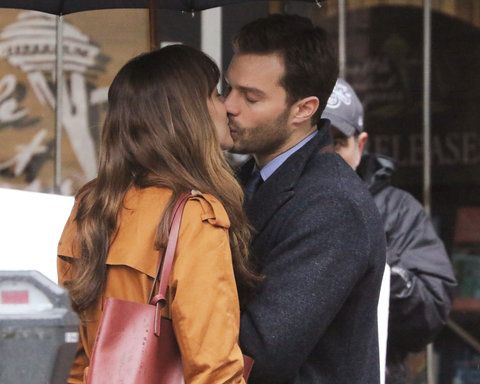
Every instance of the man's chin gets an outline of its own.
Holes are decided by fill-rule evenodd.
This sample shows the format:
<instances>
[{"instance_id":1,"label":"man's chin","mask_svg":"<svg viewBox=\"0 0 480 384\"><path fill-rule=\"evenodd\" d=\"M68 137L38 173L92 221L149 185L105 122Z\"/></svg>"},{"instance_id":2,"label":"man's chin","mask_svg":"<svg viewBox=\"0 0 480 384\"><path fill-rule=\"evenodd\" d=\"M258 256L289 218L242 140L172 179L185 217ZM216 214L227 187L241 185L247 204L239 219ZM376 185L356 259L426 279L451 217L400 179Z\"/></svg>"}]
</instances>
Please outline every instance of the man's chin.
<instances>
[{"instance_id":1,"label":"man's chin","mask_svg":"<svg viewBox=\"0 0 480 384\"><path fill-rule=\"evenodd\" d=\"M221 149L222 151L226 151L231 152L233 147L234 146L228 145L221 145Z\"/></svg>"},{"instance_id":2,"label":"man's chin","mask_svg":"<svg viewBox=\"0 0 480 384\"><path fill-rule=\"evenodd\" d=\"M234 154L244 155L252 153L245 148L241 146L238 142L236 144L234 140L234 143L232 147L229 151L230 152Z\"/></svg>"},{"instance_id":3,"label":"man's chin","mask_svg":"<svg viewBox=\"0 0 480 384\"><path fill-rule=\"evenodd\" d=\"M230 133L233 143L230 149L229 150L230 153L237 154L243 154L245 153L239 140L238 135L236 132L231 130Z\"/></svg>"}]
</instances>

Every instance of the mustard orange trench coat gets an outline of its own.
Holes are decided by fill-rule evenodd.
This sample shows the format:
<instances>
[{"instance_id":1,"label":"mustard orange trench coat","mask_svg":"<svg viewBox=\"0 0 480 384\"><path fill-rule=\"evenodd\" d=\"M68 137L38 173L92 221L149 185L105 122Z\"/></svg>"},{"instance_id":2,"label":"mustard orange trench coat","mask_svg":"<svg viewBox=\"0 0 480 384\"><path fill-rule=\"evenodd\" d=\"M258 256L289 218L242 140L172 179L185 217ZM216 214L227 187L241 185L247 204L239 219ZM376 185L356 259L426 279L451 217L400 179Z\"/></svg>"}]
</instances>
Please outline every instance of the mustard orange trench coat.
<instances>
[{"instance_id":1,"label":"mustard orange trench coat","mask_svg":"<svg viewBox=\"0 0 480 384\"><path fill-rule=\"evenodd\" d=\"M185 207L173 266L169 284L169 308L164 314L172 319L174 329L181 353L186 383L243 383L243 357L238 344L239 326L239 302L233 270L228 231L230 223L227 214L220 202L211 195L199 194L188 201ZM88 366L102 310L102 303L105 298L112 297L137 302L147 303L160 255L154 247L156 229L172 192L167 189L150 187L143 189L132 188L127 192L119 218L119 230L110 247L107 259L107 278L105 290L98 303L84 313L80 330L80 343L68 383L83 383L84 373ZM76 208L74 207L62 234L58 248L58 273L60 285L72 277L72 262L78 255L74 241L76 228L74 219Z\"/></svg>"}]
</instances>

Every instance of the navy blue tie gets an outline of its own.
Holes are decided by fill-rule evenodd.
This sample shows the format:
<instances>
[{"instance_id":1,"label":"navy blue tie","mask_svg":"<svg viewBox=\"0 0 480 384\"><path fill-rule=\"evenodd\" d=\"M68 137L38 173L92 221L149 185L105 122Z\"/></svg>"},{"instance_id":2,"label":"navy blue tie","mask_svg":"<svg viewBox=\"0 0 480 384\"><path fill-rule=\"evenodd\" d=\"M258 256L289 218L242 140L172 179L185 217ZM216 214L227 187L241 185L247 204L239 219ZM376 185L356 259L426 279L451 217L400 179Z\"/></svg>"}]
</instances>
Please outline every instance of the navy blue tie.
<instances>
[{"instance_id":1,"label":"navy blue tie","mask_svg":"<svg viewBox=\"0 0 480 384\"><path fill-rule=\"evenodd\" d=\"M263 180L260 171L256 168L255 168L246 185L244 191L245 197L245 201L250 201L257 190L263 182Z\"/></svg>"}]
</instances>

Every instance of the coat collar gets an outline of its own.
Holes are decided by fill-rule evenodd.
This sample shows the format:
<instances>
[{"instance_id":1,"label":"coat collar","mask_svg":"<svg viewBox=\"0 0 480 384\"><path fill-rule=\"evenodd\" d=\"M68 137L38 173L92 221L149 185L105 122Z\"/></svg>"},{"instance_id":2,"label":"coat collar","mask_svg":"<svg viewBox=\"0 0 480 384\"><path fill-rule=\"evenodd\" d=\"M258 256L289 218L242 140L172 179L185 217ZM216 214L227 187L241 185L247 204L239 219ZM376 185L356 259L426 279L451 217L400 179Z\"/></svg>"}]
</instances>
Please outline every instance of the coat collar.
<instances>
[{"instance_id":1,"label":"coat collar","mask_svg":"<svg viewBox=\"0 0 480 384\"><path fill-rule=\"evenodd\" d=\"M261 231L275 212L289 200L294 196L294 188L308 161L323 147L331 143L328 120L322 120L319 124L318 133L314 138L293 154L262 184L253 197L245 206L246 213L257 232ZM243 185L246 183L254 167L254 159L250 159L240 170L238 176Z\"/></svg>"}]
</instances>

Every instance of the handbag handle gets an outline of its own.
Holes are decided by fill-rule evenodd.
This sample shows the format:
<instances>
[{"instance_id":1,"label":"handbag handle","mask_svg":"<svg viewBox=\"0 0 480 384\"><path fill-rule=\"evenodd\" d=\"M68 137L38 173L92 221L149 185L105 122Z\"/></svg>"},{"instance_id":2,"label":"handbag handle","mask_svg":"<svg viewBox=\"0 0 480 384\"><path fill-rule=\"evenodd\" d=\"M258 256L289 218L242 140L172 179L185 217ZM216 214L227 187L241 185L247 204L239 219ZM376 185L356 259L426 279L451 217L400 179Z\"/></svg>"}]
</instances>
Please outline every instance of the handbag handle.
<instances>
[{"instance_id":1,"label":"handbag handle","mask_svg":"<svg viewBox=\"0 0 480 384\"><path fill-rule=\"evenodd\" d=\"M177 243L184 208L187 201L193 195L190 193L183 193L177 200L172 211L173 212L167 245L163 259L159 264L153 285L149 303L156 306L155 315L155 321L154 332L156 336L160 336L161 310L167 305L166 292L168 286L168 282L172 266ZM156 281L158 281L158 287L157 294L151 298Z\"/></svg>"}]
</instances>

